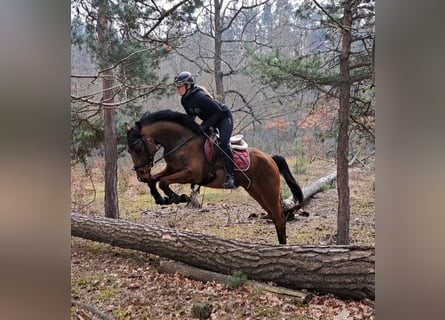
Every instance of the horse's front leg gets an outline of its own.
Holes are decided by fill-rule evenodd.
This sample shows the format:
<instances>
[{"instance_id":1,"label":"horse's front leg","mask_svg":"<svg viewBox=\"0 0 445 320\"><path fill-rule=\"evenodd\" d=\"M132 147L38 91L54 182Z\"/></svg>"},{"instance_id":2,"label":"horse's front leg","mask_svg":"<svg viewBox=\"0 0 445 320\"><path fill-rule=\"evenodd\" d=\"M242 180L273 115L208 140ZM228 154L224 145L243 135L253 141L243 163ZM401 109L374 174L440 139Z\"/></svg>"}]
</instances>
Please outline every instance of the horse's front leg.
<instances>
[{"instance_id":1,"label":"horse's front leg","mask_svg":"<svg viewBox=\"0 0 445 320\"><path fill-rule=\"evenodd\" d=\"M156 204L163 205L172 203L168 197L163 197L159 192L156 186L156 183L163 177L169 174L170 172L168 165L166 168L165 168L160 172L156 174L150 176L150 180L149 178L147 184L150 190L150 192L154 199Z\"/></svg>"},{"instance_id":2,"label":"horse's front leg","mask_svg":"<svg viewBox=\"0 0 445 320\"><path fill-rule=\"evenodd\" d=\"M182 184L186 184L191 182L191 173L189 169L184 169L173 174L162 177L159 181L159 186L164 192L168 197L170 201L177 204L183 202L190 202L190 197L184 194L180 196L173 191L168 185L175 183Z\"/></svg>"},{"instance_id":3,"label":"horse's front leg","mask_svg":"<svg viewBox=\"0 0 445 320\"><path fill-rule=\"evenodd\" d=\"M147 183L148 186L150 190L150 192L154 199L156 204L162 205L163 204L169 204L171 203L168 197L165 197L161 196L161 195L156 187L156 182L158 181L153 180L149 180Z\"/></svg>"}]
</instances>

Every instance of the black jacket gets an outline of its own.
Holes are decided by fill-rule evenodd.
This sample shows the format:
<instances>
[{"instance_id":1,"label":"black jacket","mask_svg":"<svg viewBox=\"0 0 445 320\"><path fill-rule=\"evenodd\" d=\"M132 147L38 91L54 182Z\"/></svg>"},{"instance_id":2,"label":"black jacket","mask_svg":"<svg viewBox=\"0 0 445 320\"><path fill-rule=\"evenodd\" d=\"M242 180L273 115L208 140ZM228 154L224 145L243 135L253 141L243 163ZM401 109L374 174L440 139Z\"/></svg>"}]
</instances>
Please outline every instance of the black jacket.
<instances>
[{"instance_id":1,"label":"black jacket","mask_svg":"<svg viewBox=\"0 0 445 320\"><path fill-rule=\"evenodd\" d=\"M224 105L215 100L206 93L199 87L195 87L190 89L191 91L185 96L181 97L181 102L187 114L193 116L197 116L203 120L202 127L206 130L210 127L215 125L230 114L230 110Z\"/></svg>"}]
</instances>

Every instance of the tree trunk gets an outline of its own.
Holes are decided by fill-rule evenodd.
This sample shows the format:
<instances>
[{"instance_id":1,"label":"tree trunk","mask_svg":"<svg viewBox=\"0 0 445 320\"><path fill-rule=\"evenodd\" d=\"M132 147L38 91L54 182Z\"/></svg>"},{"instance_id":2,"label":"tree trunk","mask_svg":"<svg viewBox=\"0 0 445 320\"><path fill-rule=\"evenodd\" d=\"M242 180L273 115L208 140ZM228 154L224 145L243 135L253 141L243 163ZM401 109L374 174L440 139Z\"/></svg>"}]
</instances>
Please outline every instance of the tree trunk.
<instances>
[{"instance_id":1,"label":"tree trunk","mask_svg":"<svg viewBox=\"0 0 445 320\"><path fill-rule=\"evenodd\" d=\"M118 219L119 217L117 183L117 138L115 118L116 111L114 107L104 107L104 122L105 128L104 132L105 148L105 193L104 197L105 211L105 217ZM112 75L109 75L107 71L104 75L104 101L110 102L114 102L112 88L113 84Z\"/></svg>"},{"instance_id":2,"label":"tree trunk","mask_svg":"<svg viewBox=\"0 0 445 320\"><path fill-rule=\"evenodd\" d=\"M105 171L105 193L104 197L105 211L105 216L111 218L119 218L117 184L117 139L115 119L116 110L115 107L109 107L103 106L104 114L104 127ZM105 48L111 45L110 33L109 29L111 25L108 1L102 1L98 11L97 30L99 44ZM106 104L114 102L114 96L113 87L114 83L112 70L105 70L103 73L103 92L102 103ZM106 60L108 58L102 57Z\"/></svg>"},{"instance_id":3,"label":"tree trunk","mask_svg":"<svg viewBox=\"0 0 445 320\"><path fill-rule=\"evenodd\" d=\"M349 244L349 223L350 217L349 194L348 156L349 152L349 125L350 99L350 87L351 83L349 65L349 58L351 46L352 8L353 1L348 0L344 2L344 13L342 25L342 46L340 58L340 69L341 85L340 87L339 130L337 152L337 180L338 202L337 231L337 244L341 245L345 245Z\"/></svg>"},{"instance_id":4,"label":"tree trunk","mask_svg":"<svg viewBox=\"0 0 445 320\"><path fill-rule=\"evenodd\" d=\"M332 293L341 297L360 299L374 299L374 271L375 249L371 247L345 246L299 246L255 244L226 239L156 226L151 226L133 222L99 217L91 217L74 213L71 216L71 235L110 244L115 246L137 250L154 254L204 269L230 275L235 271L239 271L245 274L249 279L267 282L271 281L281 286L293 289L303 289L314 290L321 293Z\"/></svg>"},{"instance_id":5,"label":"tree trunk","mask_svg":"<svg viewBox=\"0 0 445 320\"><path fill-rule=\"evenodd\" d=\"M215 48L214 65L214 71L216 91L216 99L222 103L226 102L225 101L224 88L223 82L222 59L222 31L223 25L222 23L223 19L221 11L222 1L218 0L214 2L215 13L214 16L215 21L214 23L215 27L214 34L214 44Z\"/></svg>"}]
</instances>

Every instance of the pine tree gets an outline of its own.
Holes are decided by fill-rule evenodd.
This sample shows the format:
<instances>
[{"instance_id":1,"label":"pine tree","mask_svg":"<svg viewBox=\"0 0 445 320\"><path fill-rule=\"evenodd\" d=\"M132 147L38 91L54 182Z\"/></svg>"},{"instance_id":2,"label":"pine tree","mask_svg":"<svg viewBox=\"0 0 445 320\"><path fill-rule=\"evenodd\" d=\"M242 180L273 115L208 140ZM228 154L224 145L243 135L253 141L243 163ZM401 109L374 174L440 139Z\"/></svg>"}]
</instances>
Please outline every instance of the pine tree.
<instances>
[{"instance_id":1,"label":"pine tree","mask_svg":"<svg viewBox=\"0 0 445 320\"><path fill-rule=\"evenodd\" d=\"M348 162L351 128L373 145L374 141L374 78L375 0L347 0L340 3L330 2L322 5L315 0L306 0L301 3L295 15L301 18L314 41L315 46L311 47L307 45L304 51L298 47L293 54L276 49L264 54L252 54L252 59L249 67L252 73L256 74L262 83L267 84L276 89L284 86L296 93L309 89L316 93L314 101L318 101L320 96L339 100L338 125L337 156L337 189L339 198L337 232L337 244L349 244L349 187Z\"/></svg>"}]
</instances>

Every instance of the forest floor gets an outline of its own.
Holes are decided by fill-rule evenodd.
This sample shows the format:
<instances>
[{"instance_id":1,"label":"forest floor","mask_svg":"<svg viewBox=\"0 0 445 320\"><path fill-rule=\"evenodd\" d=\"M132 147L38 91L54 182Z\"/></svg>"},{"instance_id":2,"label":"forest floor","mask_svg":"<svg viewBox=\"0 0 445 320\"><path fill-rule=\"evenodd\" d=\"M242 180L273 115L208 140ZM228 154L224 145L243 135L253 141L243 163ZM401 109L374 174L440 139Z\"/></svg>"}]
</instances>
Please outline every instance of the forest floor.
<instances>
[{"instance_id":1,"label":"forest floor","mask_svg":"<svg viewBox=\"0 0 445 320\"><path fill-rule=\"evenodd\" d=\"M212 306L211 319L293 319L297 320L316 319L336 320L359 319L375 319L375 310L372 302L340 299L331 295L317 295L307 304L301 304L293 297L267 292L251 290L246 286L231 288L226 284L190 280L178 274L173 275L158 273L156 266L161 258L154 255L72 237L71 252L71 273L72 319L106 319L108 314L115 319L193 319L192 311L194 304L205 303ZM277 239L273 222L263 218L264 212L256 202L242 189L231 190L201 189L200 198L202 208L194 209L181 205L159 206L154 203L145 186L137 181L129 163L119 173L119 196L120 218L150 224L255 243L277 244ZM375 199L374 186L375 170L371 164L364 166L358 163L349 169L350 187L350 244L375 246ZM332 243L332 236L336 231L337 191L334 185L314 196L305 208L310 217L300 217L287 223L287 243L293 245L318 244ZM72 170L72 191L73 211L85 214L103 216L103 196L102 167L98 165L93 173L94 189L88 178L82 176L80 170ZM304 173L294 174L300 186L304 187L336 170L334 161L314 160L308 163ZM174 189L179 193L189 193L189 186L178 186ZM289 197L290 193L282 182L283 198ZM96 200L92 201L93 194Z\"/></svg>"}]
</instances>

